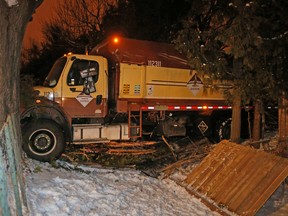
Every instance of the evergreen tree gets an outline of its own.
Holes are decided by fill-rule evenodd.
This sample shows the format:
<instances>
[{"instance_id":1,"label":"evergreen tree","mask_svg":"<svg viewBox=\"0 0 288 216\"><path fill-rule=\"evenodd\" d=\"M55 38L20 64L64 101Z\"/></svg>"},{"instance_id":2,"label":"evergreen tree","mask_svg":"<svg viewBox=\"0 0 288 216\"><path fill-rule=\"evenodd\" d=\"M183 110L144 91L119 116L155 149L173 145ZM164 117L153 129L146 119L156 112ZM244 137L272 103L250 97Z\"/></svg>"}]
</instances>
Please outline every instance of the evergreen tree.
<instances>
[{"instance_id":1,"label":"evergreen tree","mask_svg":"<svg viewBox=\"0 0 288 216\"><path fill-rule=\"evenodd\" d=\"M279 52L283 53L283 49L271 52L269 50L269 46L275 47L275 42L271 43L266 40L264 35L270 34L270 39L273 34L279 34L279 27L277 32L276 27L266 29L266 27L274 25L276 21L278 28L280 23L287 22L287 18L280 16L288 5L283 1L256 1L235 0L231 1L218 0L212 1L200 0L196 2L192 1L192 9L190 14L183 23L183 29L178 32L175 42L179 49L186 53L192 66L201 72L209 73L212 79L229 80L233 85L233 91L229 98L236 99L235 94L242 99L242 103L253 101L258 107L268 98L275 98L275 92L278 87L277 82L280 81L276 76L282 76L282 71L275 76L275 72L272 68L278 67L274 60L279 61ZM259 128L259 114L255 113L254 128ZM253 133L255 140L260 139L258 129ZM231 121L239 121L239 115ZM232 139L238 140L237 136ZM232 130L232 133L236 131Z\"/></svg>"}]
</instances>

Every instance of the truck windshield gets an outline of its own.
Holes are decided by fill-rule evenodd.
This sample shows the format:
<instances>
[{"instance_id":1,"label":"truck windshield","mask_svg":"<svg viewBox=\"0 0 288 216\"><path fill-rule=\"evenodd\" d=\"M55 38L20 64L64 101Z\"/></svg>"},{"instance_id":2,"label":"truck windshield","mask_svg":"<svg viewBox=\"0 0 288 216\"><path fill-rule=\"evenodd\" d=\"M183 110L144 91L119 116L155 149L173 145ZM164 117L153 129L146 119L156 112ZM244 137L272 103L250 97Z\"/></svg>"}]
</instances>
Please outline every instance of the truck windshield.
<instances>
[{"instance_id":1,"label":"truck windshield","mask_svg":"<svg viewBox=\"0 0 288 216\"><path fill-rule=\"evenodd\" d=\"M48 75L45 79L44 83L43 84L44 87L52 87L56 86L57 83L65 65L67 61L67 57L61 57L55 62Z\"/></svg>"}]
</instances>

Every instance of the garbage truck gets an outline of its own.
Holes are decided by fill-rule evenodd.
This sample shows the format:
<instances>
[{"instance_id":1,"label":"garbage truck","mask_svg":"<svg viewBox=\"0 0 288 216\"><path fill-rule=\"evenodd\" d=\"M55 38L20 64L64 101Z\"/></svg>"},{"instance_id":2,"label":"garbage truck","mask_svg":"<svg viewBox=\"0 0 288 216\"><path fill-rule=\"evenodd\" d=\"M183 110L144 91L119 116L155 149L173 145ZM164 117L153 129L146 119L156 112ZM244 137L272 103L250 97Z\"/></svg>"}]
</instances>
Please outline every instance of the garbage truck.
<instances>
[{"instance_id":1,"label":"garbage truck","mask_svg":"<svg viewBox=\"0 0 288 216\"><path fill-rule=\"evenodd\" d=\"M172 44L138 40L121 37L110 37L94 47L88 55L69 53L58 59L51 69L42 86L36 86L34 91L36 95L34 104L24 110L21 115L21 120L23 143L23 148L29 157L42 161L49 161L59 157L63 152L67 144L104 143L113 140L120 141L132 141L162 137L204 136L218 140L230 137L231 107L227 103L223 93L224 89L229 88L229 84L217 83L207 85L207 75L200 73L190 67L185 56L177 51Z\"/></svg>"}]
</instances>

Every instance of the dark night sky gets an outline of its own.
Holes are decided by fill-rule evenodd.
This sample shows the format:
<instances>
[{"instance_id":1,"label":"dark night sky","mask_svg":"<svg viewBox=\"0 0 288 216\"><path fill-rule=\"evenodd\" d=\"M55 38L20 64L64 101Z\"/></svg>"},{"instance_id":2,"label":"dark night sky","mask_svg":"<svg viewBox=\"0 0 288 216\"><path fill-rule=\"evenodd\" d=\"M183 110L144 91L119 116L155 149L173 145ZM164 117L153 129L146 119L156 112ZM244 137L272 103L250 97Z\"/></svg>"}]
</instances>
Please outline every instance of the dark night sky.
<instances>
[{"instance_id":1,"label":"dark night sky","mask_svg":"<svg viewBox=\"0 0 288 216\"><path fill-rule=\"evenodd\" d=\"M32 22L29 22L26 29L26 33L25 34L23 44L24 42L24 47L27 48L31 45L31 40L35 40L36 42L40 42L44 39L41 33L41 26L44 21L50 18L53 13L53 12L59 3L60 2L64 0L44 0L43 2L33 15L33 19Z\"/></svg>"}]
</instances>

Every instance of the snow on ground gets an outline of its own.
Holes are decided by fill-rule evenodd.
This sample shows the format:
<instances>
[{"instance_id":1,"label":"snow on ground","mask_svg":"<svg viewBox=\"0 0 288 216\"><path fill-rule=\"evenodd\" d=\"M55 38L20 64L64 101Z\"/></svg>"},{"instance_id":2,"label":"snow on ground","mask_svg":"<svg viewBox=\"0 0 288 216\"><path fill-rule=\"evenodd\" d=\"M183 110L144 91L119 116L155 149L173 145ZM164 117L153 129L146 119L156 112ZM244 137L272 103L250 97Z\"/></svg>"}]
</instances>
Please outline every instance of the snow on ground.
<instances>
[{"instance_id":1,"label":"snow on ground","mask_svg":"<svg viewBox=\"0 0 288 216\"><path fill-rule=\"evenodd\" d=\"M120 215L155 216L159 215L164 216L175 215L179 216L204 215L220 215L212 211L197 199L193 197L183 188L171 180L167 179L162 180L149 177L139 171L132 169L118 169L96 168L81 166L77 170L73 169L71 164L61 162L61 168L54 168L49 164L27 159L27 168L25 172L26 178L26 192L29 211L29 215L34 216L42 215L47 216L62 216L69 215L74 216L103 215Z\"/></svg>"}]
</instances>

